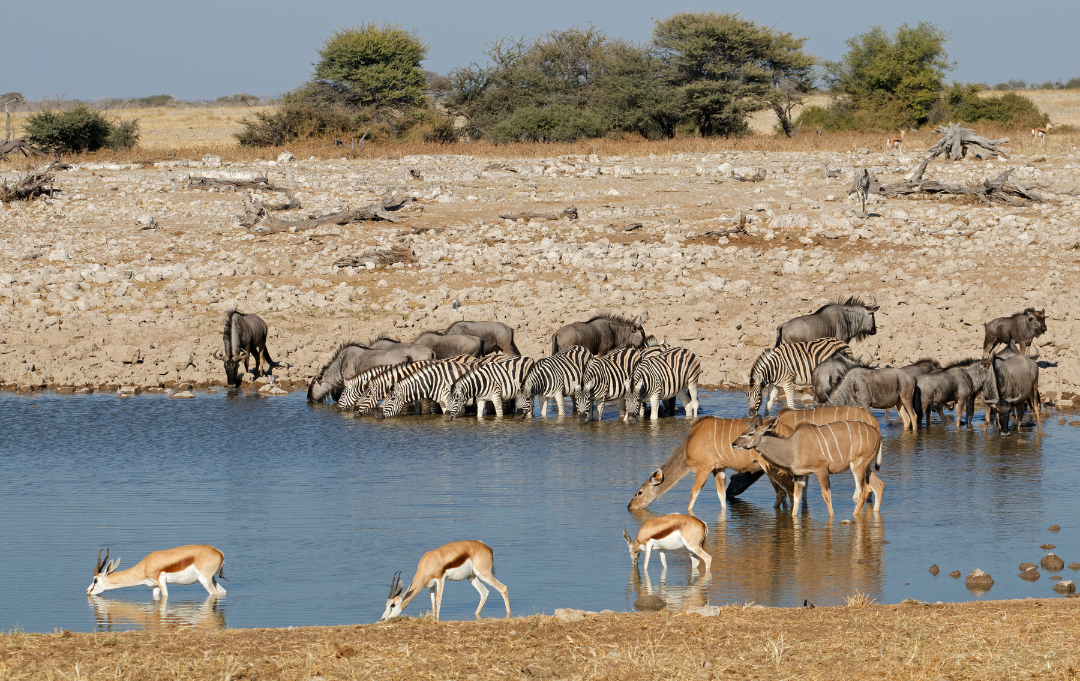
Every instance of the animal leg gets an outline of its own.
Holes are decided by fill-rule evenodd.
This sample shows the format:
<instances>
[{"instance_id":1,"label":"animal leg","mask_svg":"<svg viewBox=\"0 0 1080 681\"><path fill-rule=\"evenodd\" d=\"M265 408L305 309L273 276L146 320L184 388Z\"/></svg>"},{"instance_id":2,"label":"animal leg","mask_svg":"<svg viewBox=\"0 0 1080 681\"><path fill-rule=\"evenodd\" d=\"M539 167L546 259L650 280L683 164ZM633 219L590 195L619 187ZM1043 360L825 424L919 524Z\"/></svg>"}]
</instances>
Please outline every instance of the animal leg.
<instances>
[{"instance_id":1,"label":"animal leg","mask_svg":"<svg viewBox=\"0 0 1080 681\"><path fill-rule=\"evenodd\" d=\"M489 593L487 589L481 582L475 574L467 579L480 594L480 601L477 609L475 612L475 616L479 619L481 616L481 612L488 597Z\"/></svg>"},{"instance_id":2,"label":"animal leg","mask_svg":"<svg viewBox=\"0 0 1080 681\"><path fill-rule=\"evenodd\" d=\"M435 616L437 606L436 603L436 599L437 587L433 586L429 588L429 592L431 603L431 613ZM437 621L437 614L436 619Z\"/></svg>"},{"instance_id":3,"label":"animal leg","mask_svg":"<svg viewBox=\"0 0 1080 681\"><path fill-rule=\"evenodd\" d=\"M766 400L766 410L765 415L767 416L771 411L771 406L775 403L777 395L779 394L779 386L774 384L769 387L768 396Z\"/></svg>"},{"instance_id":4,"label":"animal leg","mask_svg":"<svg viewBox=\"0 0 1080 681\"><path fill-rule=\"evenodd\" d=\"M711 567L712 557L706 550L705 552L703 545L695 547L684 541L684 545L691 554L694 569L697 570L697 560L694 560L694 556L698 556L705 565L705 572L707 573L711 572Z\"/></svg>"},{"instance_id":5,"label":"animal leg","mask_svg":"<svg viewBox=\"0 0 1080 681\"><path fill-rule=\"evenodd\" d=\"M660 401L659 396L654 394L655 395L651 396L649 401L651 410L650 420L659 420L659 411Z\"/></svg>"},{"instance_id":6,"label":"animal leg","mask_svg":"<svg viewBox=\"0 0 1080 681\"><path fill-rule=\"evenodd\" d=\"M647 543L645 549L645 560L643 570L647 573L648 566L651 556L651 543Z\"/></svg>"},{"instance_id":7,"label":"animal leg","mask_svg":"<svg viewBox=\"0 0 1080 681\"><path fill-rule=\"evenodd\" d=\"M796 409L794 400L795 392L795 386L793 380L787 380L783 385L787 404L789 409Z\"/></svg>"},{"instance_id":8,"label":"animal leg","mask_svg":"<svg viewBox=\"0 0 1080 681\"><path fill-rule=\"evenodd\" d=\"M606 402L602 400L597 402L595 407L596 413L596 420L598 421L602 420L603 411L605 407ZM620 417L624 414L625 409L624 405L621 404L619 405Z\"/></svg>"},{"instance_id":9,"label":"animal leg","mask_svg":"<svg viewBox=\"0 0 1080 681\"><path fill-rule=\"evenodd\" d=\"M819 482L822 495L827 505L829 511L830 519L834 517L833 508L831 502L831 489L828 470L824 474L820 473L815 474Z\"/></svg>"},{"instance_id":10,"label":"animal leg","mask_svg":"<svg viewBox=\"0 0 1080 681\"><path fill-rule=\"evenodd\" d=\"M199 582L208 592L212 596L218 595L218 590L212 582L212 578L208 578L197 572L197 578Z\"/></svg>"},{"instance_id":11,"label":"animal leg","mask_svg":"<svg viewBox=\"0 0 1080 681\"><path fill-rule=\"evenodd\" d=\"M691 493L690 501L686 512L691 513L697 498L706 481L710 471L702 470L696 473ZM720 494L722 506L726 506L722 493ZM722 470L720 474L722 475ZM719 480L717 484L719 485Z\"/></svg>"},{"instance_id":12,"label":"animal leg","mask_svg":"<svg viewBox=\"0 0 1080 681\"><path fill-rule=\"evenodd\" d=\"M435 614L436 621L440 621L441 607L441 600L443 595L445 578L445 576L437 581L436 605Z\"/></svg>"},{"instance_id":13,"label":"animal leg","mask_svg":"<svg viewBox=\"0 0 1080 681\"><path fill-rule=\"evenodd\" d=\"M555 399L559 418L563 418L565 415L565 411L564 396L561 390L556 392L554 399Z\"/></svg>"},{"instance_id":14,"label":"animal leg","mask_svg":"<svg viewBox=\"0 0 1080 681\"><path fill-rule=\"evenodd\" d=\"M874 511L879 513L881 504L884 485L883 481L871 471L869 474L869 485L873 491L874 495Z\"/></svg>"},{"instance_id":15,"label":"animal leg","mask_svg":"<svg viewBox=\"0 0 1080 681\"><path fill-rule=\"evenodd\" d=\"M797 517L803 494L807 482L808 476L800 476L794 479L793 499L792 508L792 516Z\"/></svg>"},{"instance_id":16,"label":"animal leg","mask_svg":"<svg viewBox=\"0 0 1080 681\"><path fill-rule=\"evenodd\" d=\"M158 587L155 592L160 588L161 596L162 598L167 600L168 596L168 593L166 577L166 573L163 572L158 575L157 581Z\"/></svg>"},{"instance_id":17,"label":"animal leg","mask_svg":"<svg viewBox=\"0 0 1080 681\"><path fill-rule=\"evenodd\" d=\"M870 489L868 483L868 476L869 468L860 471L855 468L854 464L848 466L855 478L856 496L856 504L854 514L856 517L864 505Z\"/></svg>"},{"instance_id":18,"label":"animal leg","mask_svg":"<svg viewBox=\"0 0 1080 681\"><path fill-rule=\"evenodd\" d=\"M548 406L549 398L543 395L541 399L540 410L540 414L542 418L547 418L547 410Z\"/></svg>"},{"instance_id":19,"label":"animal leg","mask_svg":"<svg viewBox=\"0 0 1080 681\"><path fill-rule=\"evenodd\" d=\"M690 407L686 409L688 418L697 418L700 404L698 399L697 388L697 381L690 383L687 388L687 391L690 397ZM690 413L692 408L692 414Z\"/></svg>"},{"instance_id":20,"label":"animal leg","mask_svg":"<svg viewBox=\"0 0 1080 681\"><path fill-rule=\"evenodd\" d=\"M493 396L493 405L495 410L496 416L501 418L503 415L503 400L500 392L496 390Z\"/></svg>"},{"instance_id":21,"label":"animal leg","mask_svg":"<svg viewBox=\"0 0 1080 681\"><path fill-rule=\"evenodd\" d=\"M496 579L493 574L483 575L478 574L479 578L497 590L502 595L506 609L506 617L511 617L511 611L508 596L508 591L507 587Z\"/></svg>"},{"instance_id":22,"label":"animal leg","mask_svg":"<svg viewBox=\"0 0 1080 681\"><path fill-rule=\"evenodd\" d=\"M666 557L664 550L660 548L659 555L663 570L667 570Z\"/></svg>"}]
</instances>

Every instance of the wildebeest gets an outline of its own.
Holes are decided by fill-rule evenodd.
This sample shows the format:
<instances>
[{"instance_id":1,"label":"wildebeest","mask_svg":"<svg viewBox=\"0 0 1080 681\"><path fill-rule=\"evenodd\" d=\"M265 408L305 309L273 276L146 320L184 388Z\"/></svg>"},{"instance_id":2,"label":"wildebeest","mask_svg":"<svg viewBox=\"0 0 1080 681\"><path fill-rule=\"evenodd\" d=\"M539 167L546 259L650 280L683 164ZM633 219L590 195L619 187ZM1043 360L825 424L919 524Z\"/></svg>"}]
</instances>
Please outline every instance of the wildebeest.
<instances>
[{"instance_id":1,"label":"wildebeest","mask_svg":"<svg viewBox=\"0 0 1080 681\"><path fill-rule=\"evenodd\" d=\"M647 318L647 313L632 319L612 314L604 314L598 315L584 322L574 322L559 329L552 337L552 354L558 353L561 349L575 345L581 346L598 356L604 355L614 350L625 348L642 348L646 343L646 334L642 325Z\"/></svg>"},{"instance_id":2,"label":"wildebeest","mask_svg":"<svg viewBox=\"0 0 1080 681\"><path fill-rule=\"evenodd\" d=\"M880 309L874 298L869 304L856 297L850 297L823 306L811 314L797 317L777 327L776 347L782 344L804 342L827 337L838 338L848 343L876 334L876 325L875 312Z\"/></svg>"},{"instance_id":3,"label":"wildebeest","mask_svg":"<svg viewBox=\"0 0 1080 681\"><path fill-rule=\"evenodd\" d=\"M917 389L913 402L918 421L925 413L925 423L929 427L932 412L936 411L944 423L943 406L955 403L955 417L957 428L961 425L964 413L967 413L969 427L974 416L975 402L978 393L982 391L987 371L986 365L979 359L965 359L950 364L937 370L916 376Z\"/></svg>"},{"instance_id":4,"label":"wildebeest","mask_svg":"<svg viewBox=\"0 0 1080 681\"><path fill-rule=\"evenodd\" d=\"M309 403L318 403L329 397L335 402L339 399L346 380L376 366L391 365L411 362L411 357L401 349L381 350L369 348L354 342L346 342L339 345L329 362L320 369L309 384L307 399Z\"/></svg>"},{"instance_id":5,"label":"wildebeest","mask_svg":"<svg viewBox=\"0 0 1080 681\"><path fill-rule=\"evenodd\" d=\"M226 312L223 331L224 351L215 352L214 358L224 361L228 387L240 387L242 376L237 373L241 360L247 373L249 358L254 357L256 361L255 372L257 376L262 374L264 360L267 372L272 371L274 364L266 348L267 326L261 318L253 314L243 314L233 308Z\"/></svg>"},{"instance_id":6,"label":"wildebeest","mask_svg":"<svg viewBox=\"0 0 1080 681\"><path fill-rule=\"evenodd\" d=\"M916 415L913 404L913 398L916 386L916 379L902 369L856 367L849 370L840 383L829 396L828 404L834 406L848 405L861 407L865 409L876 408L896 407L906 429L915 429Z\"/></svg>"},{"instance_id":7,"label":"wildebeest","mask_svg":"<svg viewBox=\"0 0 1080 681\"><path fill-rule=\"evenodd\" d=\"M370 342L365 346L372 350L398 350L407 354L412 361L420 361L436 359L434 350L428 346L420 344L402 342L392 338L381 336Z\"/></svg>"},{"instance_id":8,"label":"wildebeest","mask_svg":"<svg viewBox=\"0 0 1080 681\"><path fill-rule=\"evenodd\" d=\"M867 363L861 358L857 360L842 354L836 354L815 367L811 374L811 385L817 404L823 404L827 402L828 396L840 382L848 371L855 367L866 367Z\"/></svg>"},{"instance_id":9,"label":"wildebeest","mask_svg":"<svg viewBox=\"0 0 1080 681\"><path fill-rule=\"evenodd\" d=\"M474 336L483 340L483 354L486 355L500 350L505 354L512 357L521 354L514 341L514 330L504 323L492 321L485 322L481 321L460 321L451 325L446 331L446 335L465 335Z\"/></svg>"},{"instance_id":10,"label":"wildebeest","mask_svg":"<svg viewBox=\"0 0 1080 681\"><path fill-rule=\"evenodd\" d=\"M462 334L447 335L436 331L430 331L420 334L413 344L431 348L435 355L435 359L444 359L463 355L475 357L481 357L484 353L484 342L478 337Z\"/></svg>"},{"instance_id":11,"label":"wildebeest","mask_svg":"<svg viewBox=\"0 0 1080 681\"><path fill-rule=\"evenodd\" d=\"M1017 431L1029 404L1033 407L1038 428L1041 432L1041 414L1040 399L1038 387L1039 367L1036 360L1039 355L1037 347L1036 354L1032 357L1020 353L1014 344L1010 344L1008 348L988 358L985 362L987 369L983 392L983 398L987 405L987 427L992 413L1001 433L1009 433L1010 414L1015 410L1017 419Z\"/></svg>"},{"instance_id":12,"label":"wildebeest","mask_svg":"<svg viewBox=\"0 0 1080 681\"><path fill-rule=\"evenodd\" d=\"M1019 353L1025 354L1028 346L1034 338L1041 336L1047 329L1045 322L1045 308L1040 310L1030 307L1022 311L1007 317L996 318L984 324L985 328L983 358L987 358L998 344L1007 346L1011 343L1015 344Z\"/></svg>"}]
</instances>

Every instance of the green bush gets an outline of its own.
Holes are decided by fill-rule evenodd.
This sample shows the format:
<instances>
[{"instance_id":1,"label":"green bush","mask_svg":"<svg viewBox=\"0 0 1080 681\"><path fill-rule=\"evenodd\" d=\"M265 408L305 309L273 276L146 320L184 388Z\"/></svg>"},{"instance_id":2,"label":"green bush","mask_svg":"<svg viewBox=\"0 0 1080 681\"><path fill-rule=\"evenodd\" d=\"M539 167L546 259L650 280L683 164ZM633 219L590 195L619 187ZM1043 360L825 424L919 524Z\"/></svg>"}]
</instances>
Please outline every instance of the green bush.
<instances>
[{"instance_id":1,"label":"green bush","mask_svg":"<svg viewBox=\"0 0 1080 681\"><path fill-rule=\"evenodd\" d=\"M163 94L137 98L128 101L132 104L140 107L147 108L164 107L173 101L173 97L171 95Z\"/></svg>"},{"instance_id":2,"label":"green bush","mask_svg":"<svg viewBox=\"0 0 1080 681\"><path fill-rule=\"evenodd\" d=\"M340 108L317 106L301 103L289 103L273 112L255 112L253 117L242 122L244 129L235 134L241 146L259 147L268 146L279 146L303 138L313 137L320 138L331 138L351 134L355 129L353 116Z\"/></svg>"},{"instance_id":3,"label":"green bush","mask_svg":"<svg viewBox=\"0 0 1080 681\"><path fill-rule=\"evenodd\" d=\"M982 98L978 96L982 86L971 84L955 84L944 99L949 119L961 121L971 124L993 122L1005 127L1021 126L1028 127L1040 126L1046 123L1048 118L1031 99L1012 90L1000 96Z\"/></svg>"},{"instance_id":4,"label":"green bush","mask_svg":"<svg viewBox=\"0 0 1080 681\"><path fill-rule=\"evenodd\" d=\"M78 153L86 151L96 151L106 146L114 126L101 112L91 110L83 104L64 111L45 111L29 116L24 126L31 142L37 146L59 153Z\"/></svg>"},{"instance_id":5,"label":"green bush","mask_svg":"<svg viewBox=\"0 0 1080 681\"><path fill-rule=\"evenodd\" d=\"M601 136L604 131L603 125L591 111L565 105L560 105L545 109L533 107L520 109L511 116L494 127L489 134L489 138L493 143L522 142L568 142L580 139Z\"/></svg>"},{"instance_id":6,"label":"green bush","mask_svg":"<svg viewBox=\"0 0 1080 681\"><path fill-rule=\"evenodd\" d=\"M111 150L118 151L128 150L136 147L140 137L138 119L132 119L128 121L119 121L112 125L112 129L109 134L106 141L105 146Z\"/></svg>"}]
</instances>

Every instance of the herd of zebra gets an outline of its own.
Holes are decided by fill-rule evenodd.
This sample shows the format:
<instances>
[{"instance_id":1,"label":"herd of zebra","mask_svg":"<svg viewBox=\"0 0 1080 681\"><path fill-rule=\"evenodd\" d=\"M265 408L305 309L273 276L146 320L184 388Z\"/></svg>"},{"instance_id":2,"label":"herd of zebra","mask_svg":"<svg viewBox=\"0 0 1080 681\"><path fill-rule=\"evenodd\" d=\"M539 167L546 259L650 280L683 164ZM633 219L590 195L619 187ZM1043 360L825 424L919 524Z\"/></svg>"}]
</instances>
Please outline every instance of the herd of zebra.
<instances>
[{"instance_id":1,"label":"herd of zebra","mask_svg":"<svg viewBox=\"0 0 1080 681\"><path fill-rule=\"evenodd\" d=\"M456 324L445 333L424 332L411 344L383 337L367 345L344 342L309 384L308 398L311 403L333 398L342 410L387 417L400 415L411 405L418 414L437 404L445 417L456 418L474 404L478 418L485 414L489 404L499 417L510 411L521 417L532 416L535 399L540 401L540 414L546 417L549 403L553 401L560 417L565 415L565 398L571 398L575 412L583 419L602 417L606 404L617 403L620 416L628 420L641 418L648 407L654 420L661 414L661 403L673 415L675 398L681 402L688 417L696 417L698 408L697 388L701 370L699 358L687 348L669 346L644 333L642 317L631 319L615 315L602 315L565 326L552 336L552 354L536 360L520 355L513 341L513 330L500 322L468 322ZM466 342L475 351L463 353L462 328L472 332Z\"/></svg>"}]
</instances>

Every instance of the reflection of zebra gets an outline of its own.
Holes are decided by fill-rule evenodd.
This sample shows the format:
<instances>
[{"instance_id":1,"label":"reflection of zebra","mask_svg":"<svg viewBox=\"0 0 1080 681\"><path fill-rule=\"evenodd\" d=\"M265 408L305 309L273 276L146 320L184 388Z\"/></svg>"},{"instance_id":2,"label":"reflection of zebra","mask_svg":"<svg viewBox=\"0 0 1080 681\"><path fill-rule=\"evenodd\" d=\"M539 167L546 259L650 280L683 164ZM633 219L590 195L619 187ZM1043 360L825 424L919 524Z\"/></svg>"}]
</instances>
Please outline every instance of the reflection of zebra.
<instances>
[{"instance_id":1,"label":"reflection of zebra","mask_svg":"<svg viewBox=\"0 0 1080 681\"><path fill-rule=\"evenodd\" d=\"M626 420L639 418L644 412L644 403L648 401L652 410L651 419L656 420L659 416L659 405L661 400L677 397L683 403L687 418L696 418L698 405L697 394L697 386L701 371L700 361L694 353L684 348L675 348L642 360L634 368L625 400Z\"/></svg>"},{"instance_id":2,"label":"reflection of zebra","mask_svg":"<svg viewBox=\"0 0 1080 681\"><path fill-rule=\"evenodd\" d=\"M762 393L768 390L769 394L766 404L766 415L772 407L781 386L785 391L787 406L794 410L794 390L796 386L811 386L813 368L838 353L852 359L852 353L848 344L836 338L822 338L811 341L785 344L765 350L754 363L750 373L750 385L747 393L750 415L758 413L762 400Z\"/></svg>"},{"instance_id":3,"label":"reflection of zebra","mask_svg":"<svg viewBox=\"0 0 1080 681\"><path fill-rule=\"evenodd\" d=\"M389 369L405 368L413 363L402 363L402 364L374 366L346 380L337 402L339 409L346 411L353 409L362 391L367 387L369 383Z\"/></svg>"},{"instance_id":4,"label":"reflection of zebra","mask_svg":"<svg viewBox=\"0 0 1080 681\"><path fill-rule=\"evenodd\" d=\"M390 394L396 384L425 367L429 367L437 362L460 362L461 357L451 357L445 360L437 359L425 359L409 364L389 368L367 383L362 392L355 399L356 413L366 413L375 408L383 398ZM345 399L343 392L340 399ZM349 390L347 385L345 391Z\"/></svg>"},{"instance_id":5,"label":"reflection of zebra","mask_svg":"<svg viewBox=\"0 0 1080 681\"><path fill-rule=\"evenodd\" d=\"M520 356L479 365L473 368L454 382L444 411L451 419L462 414L467 403L475 398L478 418L482 418L487 401L493 402L497 416L503 416L503 400L514 399L534 363L531 358Z\"/></svg>"},{"instance_id":6,"label":"reflection of zebra","mask_svg":"<svg viewBox=\"0 0 1080 681\"><path fill-rule=\"evenodd\" d=\"M602 356L591 358L583 373L580 386L576 394L575 405L578 412L591 419L591 413L595 405L598 421L602 418L605 402L617 401L620 417L625 416L625 397L631 374L639 359L641 352L633 348L626 348Z\"/></svg>"},{"instance_id":7,"label":"reflection of zebra","mask_svg":"<svg viewBox=\"0 0 1080 681\"><path fill-rule=\"evenodd\" d=\"M445 412L451 388L455 381L471 369L471 365L451 360L440 360L419 370L397 382L383 403L382 412L384 417L397 416L406 405L424 399L429 399L438 403Z\"/></svg>"},{"instance_id":8,"label":"reflection of zebra","mask_svg":"<svg viewBox=\"0 0 1080 681\"><path fill-rule=\"evenodd\" d=\"M532 416L532 401L534 396L541 396L541 416L545 418L549 400L554 399L560 417L565 415L564 397L573 396L580 386L583 374L588 363L594 356L592 352L582 346L572 345L561 350L554 355L537 360L520 387L517 397L517 410L524 416Z\"/></svg>"}]
</instances>

